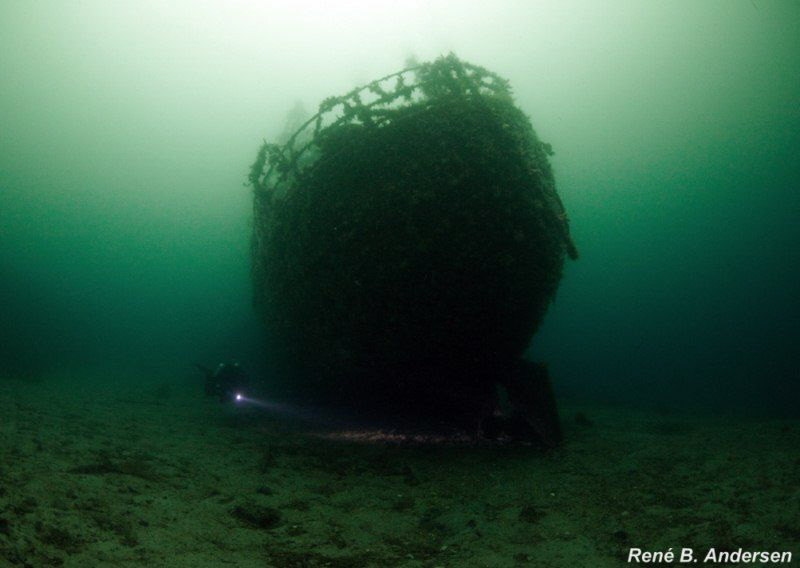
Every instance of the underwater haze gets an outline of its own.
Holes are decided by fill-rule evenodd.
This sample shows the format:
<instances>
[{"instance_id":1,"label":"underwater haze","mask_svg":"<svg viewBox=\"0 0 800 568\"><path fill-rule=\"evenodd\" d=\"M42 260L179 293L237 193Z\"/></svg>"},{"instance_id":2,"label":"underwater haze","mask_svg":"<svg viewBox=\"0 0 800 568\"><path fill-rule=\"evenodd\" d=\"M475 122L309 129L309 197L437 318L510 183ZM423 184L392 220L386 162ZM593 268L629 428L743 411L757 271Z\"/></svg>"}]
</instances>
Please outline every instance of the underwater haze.
<instances>
[{"instance_id":1,"label":"underwater haze","mask_svg":"<svg viewBox=\"0 0 800 568\"><path fill-rule=\"evenodd\" d=\"M7 374L86 376L124 370L129 377L189 376L193 362L214 363L234 356L253 369L265 369L258 321L252 313L249 252L251 197L245 178L261 140L279 138L288 112L299 103L312 114L321 100L401 68L410 56L424 62L449 52L505 76L540 137L552 145L555 176L581 257L567 266L559 293L529 351L534 359L547 362L559 397L751 412L797 412L800 266L798 247L800 115L800 4L794 1L522 2L1 2L0 7L0 301L0 360Z\"/></svg>"},{"instance_id":2,"label":"underwater haze","mask_svg":"<svg viewBox=\"0 0 800 568\"><path fill-rule=\"evenodd\" d=\"M799 0L334 0L0 0L0 567L322 568L601 568L688 563L796 565L800 552L800 32ZM326 100L351 120L316 130L310 152L282 171L280 144ZM288 397L282 382L341 397L323 408Z\"/></svg>"}]
</instances>

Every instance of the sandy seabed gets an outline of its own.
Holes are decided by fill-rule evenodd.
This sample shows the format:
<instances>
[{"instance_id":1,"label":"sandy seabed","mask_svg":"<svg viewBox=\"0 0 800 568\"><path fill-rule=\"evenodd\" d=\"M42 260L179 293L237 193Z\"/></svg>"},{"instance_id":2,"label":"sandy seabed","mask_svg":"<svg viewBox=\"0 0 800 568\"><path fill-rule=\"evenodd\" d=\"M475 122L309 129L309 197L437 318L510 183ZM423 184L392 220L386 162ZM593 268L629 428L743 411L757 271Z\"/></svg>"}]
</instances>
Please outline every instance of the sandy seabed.
<instances>
[{"instance_id":1,"label":"sandy seabed","mask_svg":"<svg viewBox=\"0 0 800 568\"><path fill-rule=\"evenodd\" d=\"M97 389L96 383L63 378L34 381L0 379L0 566L294 567L599 567L624 565L631 546L653 551L692 547L701 560L707 549L791 551L796 566L800 552L800 425L799 421L700 416L609 407L561 405L566 437L563 448L545 453L514 444L406 444L365 431L358 442L301 430L263 412L225 407L177 384L134 389L127 381Z\"/></svg>"}]
</instances>

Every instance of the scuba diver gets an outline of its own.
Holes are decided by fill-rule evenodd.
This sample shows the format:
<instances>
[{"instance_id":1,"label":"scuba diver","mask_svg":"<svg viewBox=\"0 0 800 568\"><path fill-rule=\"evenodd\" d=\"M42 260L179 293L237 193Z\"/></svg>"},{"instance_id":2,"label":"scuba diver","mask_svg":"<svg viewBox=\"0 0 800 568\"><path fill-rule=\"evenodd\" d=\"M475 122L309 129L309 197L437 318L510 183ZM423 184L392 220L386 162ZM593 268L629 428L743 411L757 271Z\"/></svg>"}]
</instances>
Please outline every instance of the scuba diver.
<instances>
[{"instance_id":1,"label":"scuba diver","mask_svg":"<svg viewBox=\"0 0 800 568\"><path fill-rule=\"evenodd\" d=\"M206 396L217 396L221 402L240 400L243 396L249 382L246 374L238 362L234 361L224 363L220 363L213 373L210 369L198 364L194 365L203 372L205 376L205 392Z\"/></svg>"}]
</instances>

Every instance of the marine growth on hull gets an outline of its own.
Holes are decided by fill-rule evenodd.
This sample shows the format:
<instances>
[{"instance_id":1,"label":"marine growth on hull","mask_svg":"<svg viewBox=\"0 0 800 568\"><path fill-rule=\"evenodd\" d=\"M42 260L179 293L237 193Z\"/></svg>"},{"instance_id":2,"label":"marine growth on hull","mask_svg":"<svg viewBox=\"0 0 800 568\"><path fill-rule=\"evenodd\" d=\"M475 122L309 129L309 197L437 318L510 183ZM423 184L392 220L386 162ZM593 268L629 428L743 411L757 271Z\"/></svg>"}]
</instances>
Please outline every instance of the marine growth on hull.
<instances>
[{"instance_id":1,"label":"marine growth on hull","mask_svg":"<svg viewBox=\"0 0 800 568\"><path fill-rule=\"evenodd\" d=\"M339 97L332 97L283 145L264 143L249 174L255 192L252 255L255 305L268 330L269 349L280 361L286 389L308 399L345 405L367 412L396 413L438 419L482 419L494 413L497 383L514 392L526 381L547 380L544 369L520 360L557 290L565 257L577 258L564 208L557 193L549 160L550 146L539 140L526 115L514 104L508 82L486 69L463 62L451 55L389 75ZM530 415L536 411L520 407L517 412Z\"/></svg>"}]
</instances>

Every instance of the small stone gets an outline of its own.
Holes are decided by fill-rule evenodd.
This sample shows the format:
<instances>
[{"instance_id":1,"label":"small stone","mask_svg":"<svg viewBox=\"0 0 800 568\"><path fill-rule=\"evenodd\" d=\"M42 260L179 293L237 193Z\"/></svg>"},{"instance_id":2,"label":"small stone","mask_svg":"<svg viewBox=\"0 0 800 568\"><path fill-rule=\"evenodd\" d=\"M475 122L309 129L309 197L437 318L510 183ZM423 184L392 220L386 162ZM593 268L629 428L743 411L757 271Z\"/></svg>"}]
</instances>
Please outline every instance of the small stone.
<instances>
[{"instance_id":1,"label":"small stone","mask_svg":"<svg viewBox=\"0 0 800 568\"><path fill-rule=\"evenodd\" d=\"M529 505L522 508L520 512L518 517L521 521L533 524L539 521L543 515L541 512L534 507Z\"/></svg>"},{"instance_id":2,"label":"small stone","mask_svg":"<svg viewBox=\"0 0 800 568\"><path fill-rule=\"evenodd\" d=\"M420 482L413 470L409 466L405 466L402 471L403 478L405 483L410 486L417 486Z\"/></svg>"},{"instance_id":3,"label":"small stone","mask_svg":"<svg viewBox=\"0 0 800 568\"><path fill-rule=\"evenodd\" d=\"M248 502L235 507L231 512L232 516L238 519L244 523L253 527L267 530L272 529L279 525L281 521L281 515L278 510Z\"/></svg>"}]
</instances>

